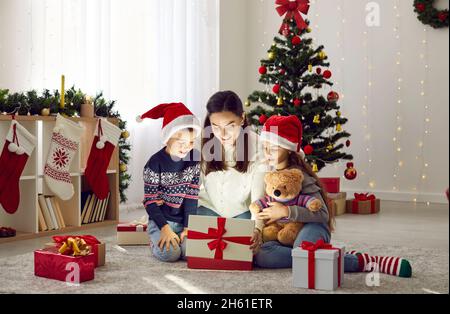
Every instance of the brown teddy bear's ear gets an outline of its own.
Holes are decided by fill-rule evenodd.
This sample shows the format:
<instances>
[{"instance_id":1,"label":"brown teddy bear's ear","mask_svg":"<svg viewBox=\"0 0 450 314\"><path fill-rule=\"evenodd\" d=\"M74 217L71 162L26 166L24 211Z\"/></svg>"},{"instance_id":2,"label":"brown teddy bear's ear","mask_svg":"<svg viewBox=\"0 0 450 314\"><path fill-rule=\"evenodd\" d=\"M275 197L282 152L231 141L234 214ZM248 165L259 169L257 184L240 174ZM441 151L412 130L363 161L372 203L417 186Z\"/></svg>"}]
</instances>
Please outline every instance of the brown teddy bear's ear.
<instances>
[{"instance_id":1,"label":"brown teddy bear's ear","mask_svg":"<svg viewBox=\"0 0 450 314\"><path fill-rule=\"evenodd\" d=\"M297 178L299 178L300 181L303 181L304 180L304 176L303 172L299 169L293 168L295 169L292 169L288 170L291 175Z\"/></svg>"}]
</instances>

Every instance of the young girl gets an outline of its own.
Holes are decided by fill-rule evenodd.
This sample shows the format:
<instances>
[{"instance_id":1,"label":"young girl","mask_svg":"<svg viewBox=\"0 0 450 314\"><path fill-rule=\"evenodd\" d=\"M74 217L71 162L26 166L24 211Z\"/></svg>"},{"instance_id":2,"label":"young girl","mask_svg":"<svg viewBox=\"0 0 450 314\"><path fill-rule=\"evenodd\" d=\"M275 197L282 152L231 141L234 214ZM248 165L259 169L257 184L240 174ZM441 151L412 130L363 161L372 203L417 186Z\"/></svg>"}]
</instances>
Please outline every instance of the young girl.
<instances>
[{"instance_id":1,"label":"young girl","mask_svg":"<svg viewBox=\"0 0 450 314\"><path fill-rule=\"evenodd\" d=\"M304 174L305 178L303 184L302 193L312 196L322 201L323 206L319 212L313 212L300 206L287 206L277 203L271 203L272 207L266 209L258 215L258 219L277 221L286 217L290 220L305 223L295 242L294 247L299 247L304 240L315 243L320 239L330 243L335 220L332 213L327 209L327 196L320 181L304 158L304 154L301 149L303 130L300 120L295 116L284 117L278 116L273 116L266 123L260 137L263 142L264 152L267 162L275 171L294 168L300 169ZM405 259L390 257L371 256L357 252L350 252L345 255L344 260L345 272L351 272L372 271L371 263L377 263L381 272L402 277L411 277L411 267L409 262ZM288 268L292 267L291 247L287 247L276 241L264 243L255 257L255 262L257 266L265 268Z\"/></svg>"},{"instance_id":2,"label":"young girl","mask_svg":"<svg viewBox=\"0 0 450 314\"><path fill-rule=\"evenodd\" d=\"M185 257L185 240L187 233L189 215L196 215L198 202L199 180L200 170L198 153L193 150L195 140L202 131L198 120L182 103L159 105L139 118L140 122L145 118L157 119L164 118L162 133L163 143L167 146L151 157L144 169L145 197L144 205L149 216L148 232L151 239L153 255L160 260L166 262L174 262Z\"/></svg>"}]
</instances>

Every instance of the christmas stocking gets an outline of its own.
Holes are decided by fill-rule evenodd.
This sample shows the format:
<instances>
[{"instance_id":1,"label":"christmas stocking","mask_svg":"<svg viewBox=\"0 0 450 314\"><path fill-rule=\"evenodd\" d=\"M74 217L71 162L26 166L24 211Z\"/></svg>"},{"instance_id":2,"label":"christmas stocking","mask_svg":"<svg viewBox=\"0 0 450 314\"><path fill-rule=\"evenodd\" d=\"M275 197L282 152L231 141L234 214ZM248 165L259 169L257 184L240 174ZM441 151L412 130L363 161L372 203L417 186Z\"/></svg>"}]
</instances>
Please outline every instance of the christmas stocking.
<instances>
[{"instance_id":1,"label":"christmas stocking","mask_svg":"<svg viewBox=\"0 0 450 314\"><path fill-rule=\"evenodd\" d=\"M53 132L50 149L44 170L44 178L47 185L52 192L62 200L66 201L71 199L74 193L73 185L70 176L69 169L75 155L79 148L80 139L83 129L84 128L77 123L58 115L56 119L56 125Z\"/></svg>"},{"instance_id":2,"label":"christmas stocking","mask_svg":"<svg viewBox=\"0 0 450 314\"><path fill-rule=\"evenodd\" d=\"M24 169L29 157L32 153L36 144L36 138L23 127L17 121L13 120L10 127L2 153L0 157L0 203L7 213L13 214L17 211L20 200L20 192L19 185L20 177Z\"/></svg>"},{"instance_id":3,"label":"christmas stocking","mask_svg":"<svg viewBox=\"0 0 450 314\"><path fill-rule=\"evenodd\" d=\"M99 200L103 200L108 196L109 186L107 175L107 169L111 159L114 150L117 145L121 135L121 129L104 119L99 119L96 128L96 133L92 145L85 172L86 180Z\"/></svg>"}]
</instances>

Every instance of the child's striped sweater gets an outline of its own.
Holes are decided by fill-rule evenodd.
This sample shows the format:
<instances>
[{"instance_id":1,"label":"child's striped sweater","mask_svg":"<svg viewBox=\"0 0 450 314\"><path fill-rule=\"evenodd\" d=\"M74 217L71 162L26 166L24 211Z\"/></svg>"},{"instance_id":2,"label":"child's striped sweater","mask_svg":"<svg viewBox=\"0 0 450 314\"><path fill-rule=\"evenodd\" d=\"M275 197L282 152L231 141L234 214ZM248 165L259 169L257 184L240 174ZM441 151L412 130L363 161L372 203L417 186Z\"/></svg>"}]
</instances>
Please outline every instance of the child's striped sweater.
<instances>
[{"instance_id":1,"label":"child's striped sweater","mask_svg":"<svg viewBox=\"0 0 450 314\"><path fill-rule=\"evenodd\" d=\"M288 201L283 201L270 196L267 196L257 201L256 202L256 203L261 210L262 210L267 208L271 206L267 203L280 203L286 206L297 206L305 208L308 208L309 204L316 199L315 197L308 195L299 194L296 198ZM287 217L286 219L279 220L282 222L286 222L288 221Z\"/></svg>"},{"instance_id":2,"label":"child's striped sweater","mask_svg":"<svg viewBox=\"0 0 450 314\"><path fill-rule=\"evenodd\" d=\"M143 202L150 219L154 221L160 229L165 226L168 221L179 223L187 227L189 215L195 215L197 211L198 201L200 170L200 166L198 161L194 161L195 150L187 156L188 161L184 160L175 160L166 152L164 148L152 157L146 165L144 170L145 198ZM161 207L156 204L161 201L165 202Z\"/></svg>"}]
</instances>

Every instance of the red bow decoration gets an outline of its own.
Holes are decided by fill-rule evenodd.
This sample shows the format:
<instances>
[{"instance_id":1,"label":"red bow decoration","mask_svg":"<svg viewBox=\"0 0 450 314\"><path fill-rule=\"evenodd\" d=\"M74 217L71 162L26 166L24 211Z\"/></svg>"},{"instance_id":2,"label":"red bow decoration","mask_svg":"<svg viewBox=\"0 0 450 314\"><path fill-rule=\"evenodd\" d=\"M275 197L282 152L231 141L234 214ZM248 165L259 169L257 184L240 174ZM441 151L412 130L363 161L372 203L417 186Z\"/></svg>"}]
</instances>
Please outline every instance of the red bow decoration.
<instances>
[{"instance_id":1,"label":"red bow decoration","mask_svg":"<svg viewBox=\"0 0 450 314\"><path fill-rule=\"evenodd\" d=\"M296 0L292 1L288 0L276 0L276 5L279 5L276 9L279 15L282 16L286 15L284 19L285 20L294 18L299 29L300 30L307 29L308 25L303 18L301 14L302 13L306 15L309 11L310 5L308 0ZM283 22L280 32L282 31L285 26Z\"/></svg>"},{"instance_id":2,"label":"red bow decoration","mask_svg":"<svg viewBox=\"0 0 450 314\"><path fill-rule=\"evenodd\" d=\"M338 285L341 286L341 268L342 266L341 261L342 253L339 248L334 248L331 244L327 243L322 239L320 239L315 243L304 241L302 242L300 247L304 250L308 251L308 289L315 289L315 252L318 250L339 250L338 265Z\"/></svg>"},{"instance_id":3,"label":"red bow decoration","mask_svg":"<svg viewBox=\"0 0 450 314\"><path fill-rule=\"evenodd\" d=\"M101 243L96 237L89 235L84 235L82 236L53 236L52 238L54 242L58 244L62 244L66 242L69 238L78 238L84 240L86 243L87 244L91 246L94 246Z\"/></svg>"},{"instance_id":4,"label":"red bow decoration","mask_svg":"<svg viewBox=\"0 0 450 314\"><path fill-rule=\"evenodd\" d=\"M247 245L251 245L251 237L244 236L240 237L224 237L227 231L225 230L226 218L219 217L217 220L217 229L213 228L209 228L208 233L204 233L188 230L188 239L197 240L214 240L208 243L208 247L211 251L215 251L215 255L214 259L223 260L223 252L226 248L228 244L227 242L231 242L239 244Z\"/></svg>"},{"instance_id":5,"label":"red bow decoration","mask_svg":"<svg viewBox=\"0 0 450 314\"><path fill-rule=\"evenodd\" d=\"M374 201L376 200L376 196L368 193L364 193L360 194L359 193L355 193L354 196L356 201Z\"/></svg>"}]
</instances>

